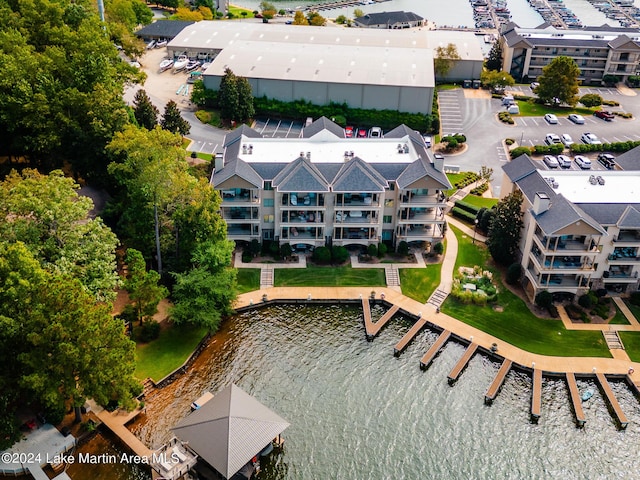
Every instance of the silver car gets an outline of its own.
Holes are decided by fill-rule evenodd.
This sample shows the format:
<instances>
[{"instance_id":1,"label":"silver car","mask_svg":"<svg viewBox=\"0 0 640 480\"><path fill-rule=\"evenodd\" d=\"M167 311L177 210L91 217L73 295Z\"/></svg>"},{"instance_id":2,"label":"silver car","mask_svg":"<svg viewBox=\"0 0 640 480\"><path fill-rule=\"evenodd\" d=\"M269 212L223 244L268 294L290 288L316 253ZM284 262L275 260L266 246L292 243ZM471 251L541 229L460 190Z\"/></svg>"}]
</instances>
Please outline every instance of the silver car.
<instances>
[{"instance_id":1,"label":"silver car","mask_svg":"<svg viewBox=\"0 0 640 480\"><path fill-rule=\"evenodd\" d=\"M582 169L586 170L587 169L591 169L591 161L587 158L583 156L579 155L576 155L574 159L575 163Z\"/></svg>"},{"instance_id":2,"label":"silver car","mask_svg":"<svg viewBox=\"0 0 640 480\"><path fill-rule=\"evenodd\" d=\"M576 124L584 124L585 122L585 120L583 116L578 114L570 114L568 117L568 119L572 122Z\"/></svg>"},{"instance_id":3,"label":"silver car","mask_svg":"<svg viewBox=\"0 0 640 480\"><path fill-rule=\"evenodd\" d=\"M552 168L558 168L560 165L557 158L555 156L551 155L545 155L543 159L543 161L547 167Z\"/></svg>"},{"instance_id":4,"label":"silver car","mask_svg":"<svg viewBox=\"0 0 640 480\"><path fill-rule=\"evenodd\" d=\"M558 155L557 158L558 163L560 168L570 168L571 166L571 160L568 156L564 155Z\"/></svg>"}]
</instances>

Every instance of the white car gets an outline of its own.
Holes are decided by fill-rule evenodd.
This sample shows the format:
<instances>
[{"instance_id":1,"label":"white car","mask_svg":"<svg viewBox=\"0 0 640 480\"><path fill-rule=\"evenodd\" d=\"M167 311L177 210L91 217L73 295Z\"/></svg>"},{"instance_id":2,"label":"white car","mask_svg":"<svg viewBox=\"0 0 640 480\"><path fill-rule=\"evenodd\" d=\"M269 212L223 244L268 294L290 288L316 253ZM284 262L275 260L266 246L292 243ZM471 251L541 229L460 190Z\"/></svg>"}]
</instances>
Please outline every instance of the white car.
<instances>
[{"instance_id":1,"label":"white car","mask_svg":"<svg viewBox=\"0 0 640 480\"><path fill-rule=\"evenodd\" d=\"M556 157L552 155L545 155L543 159L543 162L550 168L557 168L559 167L559 163Z\"/></svg>"},{"instance_id":2,"label":"white car","mask_svg":"<svg viewBox=\"0 0 640 480\"><path fill-rule=\"evenodd\" d=\"M425 144L427 147L431 147L432 143L432 137L428 135L425 135L423 136Z\"/></svg>"},{"instance_id":3,"label":"white car","mask_svg":"<svg viewBox=\"0 0 640 480\"><path fill-rule=\"evenodd\" d=\"M558 163L561 168L570 168L571 166L571 160L568 156L564 155L558 155L557 158Z\"/></svg>"},{"instance_id":4,"label":"white car","mask_svg":"<svg viewBox=\"0 0 640 480\"><path fill-rule=\"evenodd\" d=\"M600 144L602 143L595 134L589 133L583 133L581 137L581 141L586 144L592 144L590 145L596 144Z\"/></svg>"},{"instance_id":5,"label":"white car","mask_svg":"<svg viewBox=\"0 0 640 480\"><path fill-rule=\"evenodd\" d=\"M569 147L574 143L571 136L568 134L562 134L561 137L561 142L567 147Z\"/></svg>"},{"instance_id":6,"label":"white car","mask_svg":"<svg viewBox=\"0 0 640 480\"><path fill-rule=\"evenodd\" d=\"M572 122L576 124L584 124L585 122L585 120L583 116L578 114L570 114L568 117L568 119Z\"/></svg>"},{"instance_id":7,"label":"white car","mask_svg":"<svg viewBox=\"0 0 640 480\"><path fill-rule=\"evenodd\" d=\"M371 127L370 131L369 132L369 138L380 138L383 136L382 129L379 127Z\"/></svg>"},{"instance_id":8,"label":"white car","mask_svg":"<svg viewBox=\"0 0 640 480\"><path fill-rule=\"evenodd\" d=\"M582 169L591 169L591 161L587 158L583 156L577 155L574 159L575 163Z\"/></svg>"},{"instance_id":9,"label":"white car","mask_svg":"<svg viewBox=\"0 0 640 480\"><path fill-rule=\"evenodd\" d=\"M531 90L535 90L540 85L539 82L532 82L530 85Z\"/></svg>"},{"instance_id":10,"label":"white car","mask_svg":"<svg viewBox=\"0 0 640 480\"><path fill-rule=\"evenodd\" d=\"M557 144L561 143L561 140L559 136L555 134L551 133L550 133L545 136L545 143L549 145Z\"/></svg>"},{"instance_id":11,"label":"white car","mask_svg":"<svg viewBox=\"0 0 640 480\"><path fill-rule=\"evenodd\" d=\"M556 124L558 123L558 119L556 115L548 113L544 115L544 119L550 124Z\"/></svg>"}]
</instances>

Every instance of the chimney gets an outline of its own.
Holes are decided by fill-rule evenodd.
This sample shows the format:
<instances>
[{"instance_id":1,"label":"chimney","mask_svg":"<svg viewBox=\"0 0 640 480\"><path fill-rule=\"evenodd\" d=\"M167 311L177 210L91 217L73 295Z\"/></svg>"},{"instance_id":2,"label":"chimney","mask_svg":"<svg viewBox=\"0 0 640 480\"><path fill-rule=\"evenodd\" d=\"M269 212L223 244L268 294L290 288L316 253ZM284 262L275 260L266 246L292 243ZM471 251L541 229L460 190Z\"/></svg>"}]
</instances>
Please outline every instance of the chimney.
<instances>
[{"instance_id":1,"label":"chimney","mask_svg":"<svg viewBox=\"0 0 640 480\"><path fill-rule=\"evenodd\" d=\"M534 214L537 215L541 214L545 212L549 209L550 205L550 199L548 195L544 192L537 192L535 196L532 209Z\"/></svg>"},{"instance_id":2,"label":"chimney","mask_svg":"<svg viewBox=\"0 0 640 480\"><path fill-rule=\"evenodd\" d=\"M217 153L215 154L214 167L216 172L220 171L224 166L224 161L223 154L221 153Z\"/></svg>"},{"instance_id":3,"label":"chimney","mask_svg":"<svg viewBox=\"0 0 640 480\"><path fill-rule=\"evenodd\" d=\"M436 170L440 172L444 172L444 156L440 154L435 154L437 155L434 155L433 165Z\"/></svg>"},{"instance_id":4,"label":"chimney","mask_svg":"<svg viewBox=\"0 0 640 480\"><path fill-rule=\"evenodd\" d=\"M307 152L306 155L307 160L310 160L311 156L311 152Z\"/></svg>"}]
</instances>

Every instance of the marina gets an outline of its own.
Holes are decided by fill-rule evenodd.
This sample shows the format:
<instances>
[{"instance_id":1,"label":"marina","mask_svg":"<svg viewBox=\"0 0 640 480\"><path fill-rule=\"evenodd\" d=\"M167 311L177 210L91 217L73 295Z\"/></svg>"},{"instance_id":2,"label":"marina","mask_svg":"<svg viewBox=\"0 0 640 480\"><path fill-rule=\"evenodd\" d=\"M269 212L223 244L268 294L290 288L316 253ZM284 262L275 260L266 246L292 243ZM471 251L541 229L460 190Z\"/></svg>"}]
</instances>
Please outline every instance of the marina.
<instances>
[{"instance_id":1,"label":"marina","mask_svg":"<svg viewBox=\"0 0 640 480\"><path fill-rule=\"evenodd\" d=\"M493 382L490 385L485 395L485 404L491 404L495 399L506 378L506 377L512 366L512 360L504 359L499 370L494 378Z\"/></svg>"},{"instance_id":2,"label":"marina","mask_svg":"<svg viewBox=\"0 0 640 480\"><path fill-rule=\"evenodd\" d=\"M577 427L583 427L586 422L584 411L582 407L582 398L579 392L574 374L569 371L566 375L567 382L574 411Z\"/></svg>"},{"instance_id":3,"label":"marina","mask_svg":"<svg viewBox=\"0 0 640 480\"><path fill-rule=\"evenodd\" d=\"M478 345L472 342L466 349L464 354L456 364L455 366L449 374L447 378L450 385L456 382L461 374L467 366L469 362L473 356L477 351Z\"/></svg>"}]
</instances>

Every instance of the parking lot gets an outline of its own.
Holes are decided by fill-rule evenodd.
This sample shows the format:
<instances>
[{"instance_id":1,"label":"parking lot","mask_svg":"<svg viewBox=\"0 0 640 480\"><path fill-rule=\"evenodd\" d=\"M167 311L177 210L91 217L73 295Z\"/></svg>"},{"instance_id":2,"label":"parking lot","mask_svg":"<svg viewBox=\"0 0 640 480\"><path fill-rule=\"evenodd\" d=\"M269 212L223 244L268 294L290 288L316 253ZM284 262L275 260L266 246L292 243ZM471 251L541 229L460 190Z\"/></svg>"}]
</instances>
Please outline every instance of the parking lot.
<instances>
[{"instance_id":1,"label":"parking lot","mask_svg":"<svg viewBox=\"0 0 640 480\"><path fill-rule=\"evenodd\" d=\"M253 129L260 133L264 138L296 138L300 136L303 127L303 123L299 121L283 120L265 118L261 119L256 119L253 126Z\"/></svg>"}]
</instances>

